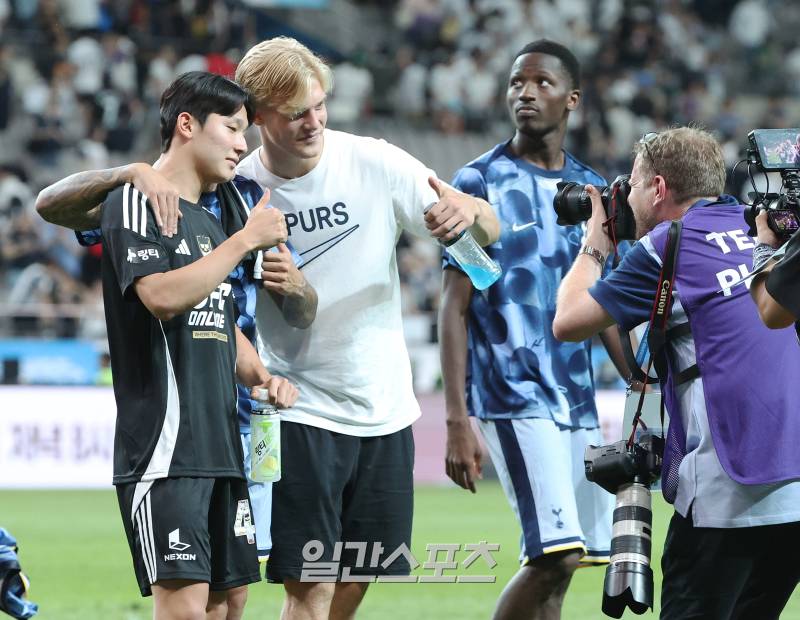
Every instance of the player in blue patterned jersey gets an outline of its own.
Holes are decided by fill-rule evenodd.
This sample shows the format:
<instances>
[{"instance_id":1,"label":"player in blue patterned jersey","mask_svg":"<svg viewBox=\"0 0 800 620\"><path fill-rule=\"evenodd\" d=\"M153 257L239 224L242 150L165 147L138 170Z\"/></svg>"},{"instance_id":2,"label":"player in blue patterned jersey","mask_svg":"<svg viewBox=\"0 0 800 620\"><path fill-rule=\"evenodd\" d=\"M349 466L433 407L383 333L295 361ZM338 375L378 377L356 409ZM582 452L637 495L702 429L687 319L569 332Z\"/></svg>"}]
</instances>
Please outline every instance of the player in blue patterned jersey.
<instances>
[{"instance_id":1,"label":"player in blue patterned jersey","mask_svg":"<svg viewBox=\"0 0 800 620\"><path fill-rule=\"evenodd\" d=\"M558 618L567 586L579 562L600 563L608 560L613 496L584 479L583 454L586 443L602 444L595 402L589 342L565 344L556 341L551 330L558 286L581 248L582 227L559 227L552 203L559 180L604 185L602 177L562 149L569 113L577 107L580 95L578 62L569 50L553 42L541 40L522 48L511 67L506 100L515 129L515 136L458 170L453 186L490 202L501 221L501 238L486 251L504 269L502 279L484 291L475 291L466 275L445 251L443 300L439 319L442 363L445 383L447 418L447 475L457 484L475 493L474 481L480 474L481 450L467 415L475 416L508 499L522 526L521 569L504 590L495 611L495 619Z\"/></svg>"}]
</instances>

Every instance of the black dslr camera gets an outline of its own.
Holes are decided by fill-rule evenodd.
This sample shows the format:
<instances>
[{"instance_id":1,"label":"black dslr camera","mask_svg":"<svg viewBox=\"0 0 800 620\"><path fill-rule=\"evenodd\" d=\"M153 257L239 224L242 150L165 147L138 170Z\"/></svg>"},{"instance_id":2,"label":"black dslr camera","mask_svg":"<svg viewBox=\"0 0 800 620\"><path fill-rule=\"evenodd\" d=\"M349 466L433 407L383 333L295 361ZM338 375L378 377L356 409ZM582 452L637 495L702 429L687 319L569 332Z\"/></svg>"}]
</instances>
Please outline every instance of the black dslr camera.
<instances>
[{"instance_id":1,"label":"black dslr camera","mask_svg":"<svg viewBox=\"0 0 800 620\"><path fill-rule=\"evenodd\" d=\"M621 618L626 607L636 614L643 614L648 608L653 609L653 573L650 567L652 524L650 485L658 479L661 472L664 444L664 438L645 433L631 446L624 440L605 446L587 446L584 458L586 478L616 496L610 555L610 563L605 575L602 608L603 613L614 618Z\"/></svg>"},{"instance_id":2,"label":"black dslr camera","mask_svg":"<svg viewBox=\"0 0 800 620\"><path fill-rule=\"evenodd\" d=\"M747 153L748 175L755 191L755 184L749 165L754 165L762 172L779 171L782 179L782 188L776 193L754 191L747 195L753 202L745 212L745 219L750 227L748 234L756 236L755 216L762 210L766 211L769 227L781 241L785 241L800 228L800 127L790 129L755 129L748 134L749 146Z\"/></svg>"},{"instance_id":3,"label":"black dslr camera","mask_svg":"<svg viewBox=\"0 0 800 620\"><path fill-rule=\"evenodd\" d=\"M627 201L630 192L629 175L619 175L610 186L595 186L599 191L602 203L611 228L607 231L610 236L618 241L635 239L636 225L633 213ZM590 198L585 189L585 185L573 182L558 182L553 205L558 218L557 223L563 226L574 225L591 218L592 210Z\"/></svg>"}]
</instances>

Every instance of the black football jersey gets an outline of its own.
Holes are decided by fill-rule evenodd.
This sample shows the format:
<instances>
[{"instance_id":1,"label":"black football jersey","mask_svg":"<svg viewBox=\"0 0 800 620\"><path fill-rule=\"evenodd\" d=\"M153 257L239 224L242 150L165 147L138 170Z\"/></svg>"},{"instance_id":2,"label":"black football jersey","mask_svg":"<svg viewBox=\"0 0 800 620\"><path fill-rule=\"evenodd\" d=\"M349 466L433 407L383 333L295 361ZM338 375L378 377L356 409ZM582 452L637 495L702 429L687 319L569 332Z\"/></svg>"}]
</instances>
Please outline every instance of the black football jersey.
<instances>
[{"instance_id":1,"label":"black football jersey","mask_svg":"<svg viewBox=\"0 0 800 620\"><path fill-rule=\"evenodd\" d=\"M136 295L134 282L137 278L178 269L202 258L225 240L225 234L214 216L196 204L181 200L178 233L171 238L163 237L145 196L128 183L109 194L103 206L101 224L103 241L102 274L105 310L117 411L114 458L114 484L170 477L243 477L241 448L236 417L235 359L236 355L234 301L229 282L222 282L210 295L191 310L164 322L153 316Z\"/></svg>"}]
</instances>

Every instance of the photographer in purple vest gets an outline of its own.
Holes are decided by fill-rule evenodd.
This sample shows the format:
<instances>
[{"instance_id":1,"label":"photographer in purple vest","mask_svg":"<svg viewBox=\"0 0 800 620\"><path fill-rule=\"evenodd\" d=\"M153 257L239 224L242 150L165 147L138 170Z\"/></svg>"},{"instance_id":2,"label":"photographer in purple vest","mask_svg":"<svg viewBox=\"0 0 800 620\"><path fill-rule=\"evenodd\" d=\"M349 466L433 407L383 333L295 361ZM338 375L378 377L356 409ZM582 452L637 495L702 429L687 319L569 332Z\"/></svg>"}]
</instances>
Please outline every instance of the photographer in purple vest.
<instances>
[{"instance_id":1,"label":"photographer in purple vest","mask_svg":"<svg viewBox=\"0 0 800 620\"><path fill-rule=\"evenodd\" d=\"M558 340L581 341L616 323L627 329L649 321L658 287L670 221L681 219L683 229L677 252L671 313L667 328L688 322L689 330L667 340L668 373L659 379L670 416L662 478L665 499L676 508L668 530L662 560L661 620L688 619L778 618L800 577L799 565L791 557L800 545L800 400L796 386L800 371L800 347L792 329L769 330L761 321L745 287L733 285L749 273L755 241L746 234L742 205L733 197L724 195L725 167L719 143L706 131L684 127L648 135L636 145L628 201L636 220L637 242L607 278L601 279L601 260L614 250L603 226L606 216L596 189L587 186L593 209L585 240L586 252L579 254L560 286L553 329ZM685 373L678 375L696 363L700 376Z\"/></svg>"}]
</instances>

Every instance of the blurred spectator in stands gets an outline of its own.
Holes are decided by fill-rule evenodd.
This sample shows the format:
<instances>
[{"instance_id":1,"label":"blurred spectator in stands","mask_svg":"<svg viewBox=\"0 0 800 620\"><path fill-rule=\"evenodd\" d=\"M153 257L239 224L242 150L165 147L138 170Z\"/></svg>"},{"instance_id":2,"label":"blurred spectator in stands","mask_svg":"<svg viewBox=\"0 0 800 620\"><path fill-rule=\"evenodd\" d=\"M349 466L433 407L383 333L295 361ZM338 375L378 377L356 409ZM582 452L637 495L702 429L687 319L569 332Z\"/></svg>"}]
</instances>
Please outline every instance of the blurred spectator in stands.
<instances>
[{"instance_id":1,"label":"blurred spectator in stands","mask_svg":"<svg viewBox=\"0 0 800 620\"><path fill-rule=\"evenodd\" d=\"M5 45L0 42L0 132L5 131L8 126L12 111L12 103L14 92L12 77L9 68L9 64L11 60L12 54L11 50Z\"/></svg>"},{"instance_id":2,"label":"blurred spectator in stands","mask_svg":"<svg viewBox=\"0 0 800 620\"><path fill-rule=\"evenodd\" d=\"M428 88L431 96L430 103L436 127L444 133L460 133L464 128L465 105L463 91L463 84L471 79L469 72L469 58L456 52L444 52L444 59L432 67L429 77Z\"/></svg>"},{"instance_id":3,"label":"blurred spectator in stands","mask_svg":"<svg viewBox=\"0 0 800 620\"><path fill-rule=\"evenodd\" d=\"M23 209L16 214L7 225L0 230L0 260L8 276L8 283L12 285L23 270L36 263L42 262L45 258L38 223L34 221L29 210Z\"/></svg>"},{"instance_id":4,"label":"blurred spectator in stands","mask_svg":"<svg viewBox=\"0 0 800 620\"><path fill-rule=\"evenodd\" d=\"M73 31L98 28L101 21L101 4L100 0L60 0L59 3L60 14L65 26Z\"/></svg>"},{"instance_id":5,"label":"blurred spectator in stands","mask_svg":"<svg viewBox=\"0 0 800 620\"><path fill-rule=\"evenodd\" d=\"M364 52L360 51L353 54L351 58L343 61L333 67L333 80L336 87L327 102L328 119L334 128L349 128L354 129L357 121L369 116L371 111L371 98L373 87L373 80L372 75L364 66Z\"/></svg>"},{"instance_id":6,"label":"blurred spectator in stands","mask_svg":"<svg viewBox=\"0 0 800 620\"><path fill-rule=\"evenodd\" d=\"M10 164L0 165L0 231L10 226L11 221L25 210L30 210L34 202L34 196L28 184L27 179L20 169Z\"/></svg>"},{"instance_id":7,"label":"blurred spectator in stands","mask_svg":"<svg viewBox=\"0 0 800 620\"><path fill-rule=\"evenodd\" d=\"M240 59L239 54L236 50L229 50L227 51L214 51L210 52L206 55L207 71L233 79L236 67Z\"/></svg>"},{"instance_id":8,"label":"blurred spectator in stands","mask_svg":"<svg viewBox=\"0 0 800 620\"><path fill-rule=\"evenodd\" d=\"M207 59L204 55L196 54L190 54L185 56L179 60L175 68L176 75L181 75L181 74L193 71L208 71L208 63Z\"/></svg>"},{"instance_id":9,"label":"blurred spectator in stands","mask_svg":"<svg viewBox=\"0 0 800 620\"><path fill-rule=\"evenodd\" d=\"M112 88L126 96L131 96L136 94L138 86L136 60L137 46L126 36L113 32L108 32L102 36L102 44L105 57L106 81Z\"/></svg>"},{"instance_id":10,"label":"blurred spectator in stands","mask_svg":"<svg viewBox=\"0 0 800 620\"><path fill-rule=\"evenodd\" d=\"M64 57L70 41L69 34L63 25L56 0L39 0L38 9L33 23L37 33L34 39L34 44L28 50L42 75L49 76L52 71L53 64Z\"/></svg>"},{"instance_id":11,"label":"blurred spectator in stands","mask_svg":"<svg viewBox=\"0 0 800 620\"><path fill-rule=\"evenodd\" d=\"M464 81L461 86L462 90L465 110L465 125L467 130L477 132L483 132L488 129L491 116L498 98L498 91L499 85L497 75L488 68L486 55L478 48L471 50L470 56L471 64L469 68L469 78Z\"/></svg>"},{"instance_id":12,"label":"blurred spectator in stands","mask_svg":"<svg viewBox=\"0 0 800 620\"><path fill-rule=\"evenodd\" d=\"M400 0L395 17L395 24L404 34L406 40L415 47L424 50L435 50L441 42L440 35L445 17L444 7L441 0Z\"/></svg>"},{"instance_id":13,"label":"blurred spectator in stands","mask_svg":"<svg viewBox=\"0 0 800 620\"><path fill-rule=\"evenodd\" d=\"M396 59L399 76L395 86L393 98L393 108L396 115L416 123L425 118L427 109L427 99L426 88L428 80L428 68L417 61L414 50L410 47L404 46L397 50Z\"/></svg>"},{"instance_id":14,"label":"blurred spectator in stands","mask_svg":"<svg viewBox=\"0 0 800 620\"><path fill-rule=\"evenodd\" d=\"M9 0L0 0L0 34L1 36L5 28L6 23L11 14L11 6Z\"/></svg>"},{"instance_id":15,"label":"blurred spectator in stands","mask_svg":"<svg viewBox=\"0 0 800 620\"><path fill-rule=\"evenodd\" d=\"M139 128L133 123L133 110L134 106L138 107L138 101L124 102L120 105L115 124L108 130L105 144L109 151L122 154L130 153L133 147Z\"/></svg>"},{"instance_id":16,"label":"blurred spectator in stands","mask_svg":"<svg viewBox=\"0 0 800 620\"><path fill-rule=\"evenodd\" d=\"M763 46L772 28L772 17L766 3L761 0L742 0L735 7L730 17L729 30L733 37L744 47L753 50Z\"/></svg>"},{"instance_id":17,"label":"blurred spectator in stands","mask_svg":"<svg viewBox=\"0 0 800 620\"><path fill-rule=\"evenodd\" d=\"M83 136L76 143L71 155L71 160L65 163L65 167L76 170L102 169L110 167L110 161L109 152L105 144L107 137L106 129L102 124L102 108L92 99L84 99L81 103L81 116L84 129Z\"/></svg>"},{"instance_id":18,"label":"blurred spectator in stands","mask_svg":"<svg viewBox=\"0 0 800 620\"><path fill-rule=\"evenodd\" d=\"M70 44L67 50L67 58L76 69L73 81L75 91L82 95L92 95L100 91L103 85L104 73L107 69L103 46L99 42L96 31L87 30Z\"/></svg>"},{"instance_id":19,"label":"blurred spectator in stands","mask_svg":"<svg viewBox=\"0 0 800 620\"><path fill-rule=\"evenodd\" d=\"M36 158L40 166L55 166L64 143L63 125L56 97L50 92L44 111L34 116L34 130L27 144L28 151Z\"/></svg>"},{"instance_id":20,"label":"blurred spectator in stands","mask_svg":"<svg viewBox=\"0 0 800 620\"><path fill-rule=\"evenodd\" d=\"M695 75L689 79L676 99L677 106L675 110L677 122L684 125L694 122L704 124L712 118L720 103L710 94L703 75Z\"/></svg>"},{"instance_id":21,"label":"blurred spectator in stands","mask_svg":"<svg viewBox=\"0 0 800 620\"><path fill-rule=\"evenodd\" d=\"M410 299L408 312L425 313L433 312L438 308L441 280L441 270L438 264L441 256L440 248L415 237L406 236L406 242L398 245L398 264L400 268L401 283L405 283Z\"/></svg>"},{"instance_id":22,"label":"blurred spectator in stands","mask_svg":"<svg viewBox=\"0 0 800 620\"><path fill-rule=\"evenodd\" d=\"M770 96L767 100L766 107L761 115L761 117L756 126L760 128L786 128L798 125L790 121L788 110L788 102L784 96Z\"/></svg>"},{"instance_id":23,"label":"blurred spectator in stands","mask_svg":"<svg viewBox=\"0 0 800 620\"><path fill-rule=\"evenodd\" d=\"M158 105L161 95L165 89L174 79L179 74L176 72L177 56L175 49L172 45L162 45L149 64L144 93L146 101L151 105Z\"/></svg>"}]
</instances>

